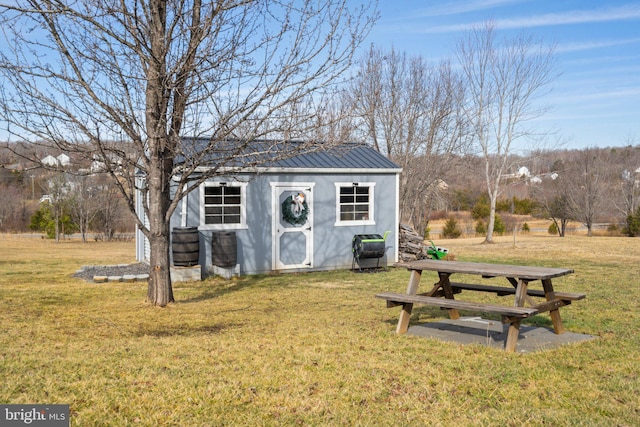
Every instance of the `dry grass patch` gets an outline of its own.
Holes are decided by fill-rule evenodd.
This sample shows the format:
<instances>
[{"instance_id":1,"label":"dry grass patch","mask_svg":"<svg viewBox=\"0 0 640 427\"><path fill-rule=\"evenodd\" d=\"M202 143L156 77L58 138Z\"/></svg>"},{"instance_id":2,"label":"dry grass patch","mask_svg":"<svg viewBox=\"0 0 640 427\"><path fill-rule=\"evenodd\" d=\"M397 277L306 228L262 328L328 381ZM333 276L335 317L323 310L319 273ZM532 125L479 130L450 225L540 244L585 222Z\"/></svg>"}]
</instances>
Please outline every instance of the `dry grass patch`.
<instances>
[{"instance_id":1,"label":"dry grass patch","mask_svg":"<svg viewBox=\"0 0 640 427\"><path fill-rule=\"evenodd\" d=\"M0 338L0 403L70 403L73 425L157 426L256 425L615 425L628 426L640 424L638 282L637 276L640 245L636 239L526 237L518 240L514 249L512 238L501 238L496 245L481 245L475 240L436 241L462 260L566 266L576 268L576 274L555 282L559 288L587 293L587 298L561 311L568 330L600 336L596 340L530 355L511 354L479 346L464 346L427 339L394 335L398 309L388 309L373 295L388 290L404 292L409 273L396 269L374 274L358 274L347 271L245 277L228 281L217 279L175 285L176 303L162 309L144 305L145 283L90 284L70 277L82 265L133 262L133 243L62 243L0 236L0 322L3 332ZM437 310L417 309L412 322L438 320L445 315ZM544 322L545 316L535 316L532 322ZM598 247L611 249L605 257Z\"/></svg>"}]
</instances>

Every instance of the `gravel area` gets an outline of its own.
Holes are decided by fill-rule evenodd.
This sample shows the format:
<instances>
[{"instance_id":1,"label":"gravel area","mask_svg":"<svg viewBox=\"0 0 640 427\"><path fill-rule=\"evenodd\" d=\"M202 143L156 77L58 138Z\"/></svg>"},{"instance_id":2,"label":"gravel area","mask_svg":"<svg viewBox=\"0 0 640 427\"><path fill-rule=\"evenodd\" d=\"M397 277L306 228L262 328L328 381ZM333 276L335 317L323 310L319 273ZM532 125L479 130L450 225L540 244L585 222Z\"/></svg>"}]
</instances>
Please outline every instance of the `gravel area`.
<instances>
[{"instance_id":1,"label":"gravel area","mask_svg":"<svg viewBox=\"0 0 640 427\"><path fill-rule=\"evenodd\" d=\"M100 266L84 266L72 276L81 278L87 281L93 281L94 276L105 276L109 277L131 275L143 275L149 273L149 266L142 263L137 263L133 264L110 265Z\"/></svg>"}]
</instances>

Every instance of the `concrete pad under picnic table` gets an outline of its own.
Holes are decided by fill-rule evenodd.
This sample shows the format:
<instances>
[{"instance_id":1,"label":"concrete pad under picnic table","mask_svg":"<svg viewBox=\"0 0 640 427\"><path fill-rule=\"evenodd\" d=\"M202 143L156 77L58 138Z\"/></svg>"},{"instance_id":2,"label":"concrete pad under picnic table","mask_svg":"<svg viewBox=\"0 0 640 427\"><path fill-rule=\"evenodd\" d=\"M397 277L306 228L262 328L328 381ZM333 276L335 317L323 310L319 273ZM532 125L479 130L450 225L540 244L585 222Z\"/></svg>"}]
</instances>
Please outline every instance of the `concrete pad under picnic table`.
<instances>
[{"instance_id":1,"label":"concrete pad under picnic table","mask_svg":"<svg viewBox=\"0 0 640 427\"><path fill-rule=\"evenodd\" d=\"M407 334L417 336L437 339L462 344L478 344L503 349L507 335L508 325L503 325L500 321L483 319L479 317L462 317L454 320L444 319L439 321L417 324L409 327ZM568 331L557 336L552 329L537 326L521 325L517 344L515 352L528 353L556 348L563 345L594 339L595 336L575 333Z\"/></svg>"}]
</instances>

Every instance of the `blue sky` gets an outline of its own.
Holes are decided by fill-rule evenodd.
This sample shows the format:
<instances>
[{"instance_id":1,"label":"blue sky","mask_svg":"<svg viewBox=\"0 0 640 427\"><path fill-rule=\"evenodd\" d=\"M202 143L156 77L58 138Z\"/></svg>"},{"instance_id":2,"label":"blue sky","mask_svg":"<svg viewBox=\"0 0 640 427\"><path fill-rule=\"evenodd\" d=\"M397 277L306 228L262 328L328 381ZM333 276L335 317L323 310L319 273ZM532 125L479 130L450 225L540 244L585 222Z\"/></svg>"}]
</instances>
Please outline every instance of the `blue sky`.
<instances>
[{"instance_id":1,"label":"blue sky","mask_svg":"<svg viewBox=\"0 0 640 427\"><path fill-rule=\"evenodd\" d=\"M492 20L500 36L510 37L523 30L550 44L556 45L557 70L561 75L553 81L550 94L543 100L553 108L534 124L542 130L553 129L557 132L547 138L547 148L555 148L561 140L564 148L627 146L630 138L634 138L634 145L640 144L640 1L544 0L378 0L381 16L368 41L383 49L393 47L410 55L420 55L429 60L453 59L457 41L470 26Z\"/></svg>"}]
</instances>

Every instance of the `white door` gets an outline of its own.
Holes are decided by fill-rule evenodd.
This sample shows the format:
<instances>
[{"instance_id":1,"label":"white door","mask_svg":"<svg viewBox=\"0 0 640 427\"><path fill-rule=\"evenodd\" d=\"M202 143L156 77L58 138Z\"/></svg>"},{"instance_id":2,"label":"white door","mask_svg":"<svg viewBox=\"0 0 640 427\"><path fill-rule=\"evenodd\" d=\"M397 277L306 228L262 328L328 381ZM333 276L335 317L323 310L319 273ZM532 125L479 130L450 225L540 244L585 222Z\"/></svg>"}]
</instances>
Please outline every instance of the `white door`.
<instances>
[{"instance_id":1,"label":"white door","mask_svg":"<svg viewBox=\"0 0 640 427\"><path fill-rule=\"evenodd\" d=\"M314 183L299 183L295 184L287 183L272 183L273 248L272 246L273 259L272 266L273 270L313 268L313 195L312 191Z\"/></svg>"}]
</instances>

